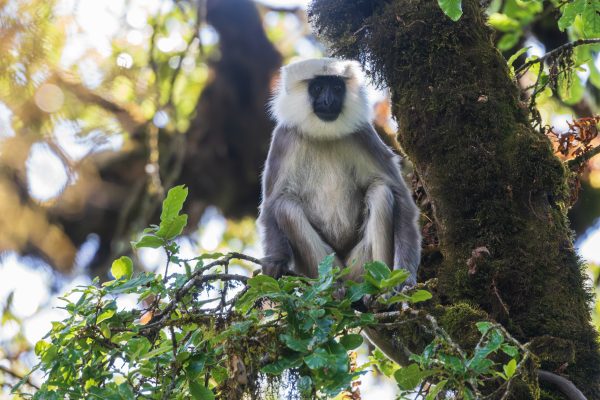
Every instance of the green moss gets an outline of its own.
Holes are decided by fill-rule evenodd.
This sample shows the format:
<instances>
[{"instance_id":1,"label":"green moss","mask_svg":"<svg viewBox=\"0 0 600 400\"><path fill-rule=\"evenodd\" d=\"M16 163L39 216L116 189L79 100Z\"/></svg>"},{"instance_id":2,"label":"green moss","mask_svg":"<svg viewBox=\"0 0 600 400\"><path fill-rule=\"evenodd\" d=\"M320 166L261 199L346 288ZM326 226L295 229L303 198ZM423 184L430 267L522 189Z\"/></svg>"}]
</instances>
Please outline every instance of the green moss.
<instances>
[{"instance_id":1,"label":"green moss","mask_svg":"<svg viewBox=\"0 0 600 400\"><path fill-rule=\"evenodd\" d=\"M445 307L439 305L437 308L438 319L441 327L443 327L450 336L457 339L461 348L468 349L474 349L481 335L477 329L475 323L481 321L487 320L489 318L487 314L477 307L470 304L462 302Z\"/></svg>"},{"instance_id":2,"label":"green moss","mask_svg":"<svg viewBox=\"0 0 600 400\"><path fill-rule=\"evenodd\" d=\"M568 199L567 173L553 153L548 139L531 127L526 108L520 103L518 90L509 77L505 60L493 46L478 1L463 0L463 16L456 24L442 14L435 0L314 0L311 11L316 30L331 44L334 54L358 59L368 64L375 79L391 87L393 110L401 128L399 142L412 162L434 207L443 262L435 264L439 299L450 306L461 305L447 315L449 329L458 327L452 322L460 319L459 311L467 312L463 304L472 304L503 324L523 343L545 335L563 340L574 350L575 358L564 372L593 399L600 399L600 359L596 333L589 322L588 293L584 288L580 262L575 253L565 213ZM473 250L482 245L489 250L490 256L477 262L474 273L470 273L467 264ZM564 347L547 349L542 360L561 359ZM539 395L531 388L533 398Z\"/></svg>"},{"instance_id":3,"label":"green moss","mask_svg":"<svg viewBox=\"0 0 600 400\"><path fill-rule=\"evenodd\" d=\"M544 368L551 370L555 370L564 365L572 363L575 361L575 351L572 341L546 335L532 339L529 346L530 350L536 354L545 365Z\"/></svg>"}]
</instances>

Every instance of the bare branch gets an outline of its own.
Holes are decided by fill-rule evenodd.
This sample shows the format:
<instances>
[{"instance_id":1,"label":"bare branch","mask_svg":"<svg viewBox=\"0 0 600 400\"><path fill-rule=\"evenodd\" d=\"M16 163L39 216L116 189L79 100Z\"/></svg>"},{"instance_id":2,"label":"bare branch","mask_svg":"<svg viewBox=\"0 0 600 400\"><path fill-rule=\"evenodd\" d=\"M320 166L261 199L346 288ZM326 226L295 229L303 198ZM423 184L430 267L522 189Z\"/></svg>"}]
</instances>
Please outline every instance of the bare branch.
<instances>
[{"instance_id":1,"label":"bare branch","mask_svg":"<svg viewBox=\"0 0 600 400\"><path fill-rule=\"evenodd\" d=\"M40 387L31 381L29 376L23 376L13 371L9 368L0 365L0 371L14 378L20 380L18 381L24 380L25 383L33 388L40 391Z\"/></svg>"},{"instance_id":2,"label":"bare branch","mask_svg":"<svg viewBox=\"0 0 600 400\"><path fill-rule=\"evenodd\" d=\"M555 386L570 400L587 400L583 393L569 380L563 377L553 373L543 370L537 370L538 379L543 382L545 382Z\"/></svg>"}]
</instances>

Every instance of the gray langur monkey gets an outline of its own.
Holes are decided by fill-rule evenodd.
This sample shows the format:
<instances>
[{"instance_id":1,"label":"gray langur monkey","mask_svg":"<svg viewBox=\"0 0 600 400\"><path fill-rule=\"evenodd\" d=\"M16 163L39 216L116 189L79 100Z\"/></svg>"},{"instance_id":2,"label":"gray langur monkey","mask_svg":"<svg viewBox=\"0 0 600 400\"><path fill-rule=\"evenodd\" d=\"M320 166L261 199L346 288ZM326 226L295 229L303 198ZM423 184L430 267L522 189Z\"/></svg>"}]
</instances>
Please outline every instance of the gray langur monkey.
<instances>
[{"instance_id":1,"label":"gray langur monkey","mask_svg":"<svg viewBox=\"0 0 600 400\"><path fill-rule=\"evenodd\" d=\"M352 267L347 279L360 280L365 263L375 260L383 261L390 267L407 269L411 275L405 284L414 285L420 260L421 240L418 218L419 212L402 177L398 158L382 141L371 124L371 113L362 72L357 62L327 58L296 62L282 68L280 84L271 104L271 110L277 122L272 138L263 176L262 187L263 197L258 221L264 251L263 272L277 278L289 271L314 278L318 275L317 266L327 254L336 253L336 265Z\"/></svg>"}]
</instances>

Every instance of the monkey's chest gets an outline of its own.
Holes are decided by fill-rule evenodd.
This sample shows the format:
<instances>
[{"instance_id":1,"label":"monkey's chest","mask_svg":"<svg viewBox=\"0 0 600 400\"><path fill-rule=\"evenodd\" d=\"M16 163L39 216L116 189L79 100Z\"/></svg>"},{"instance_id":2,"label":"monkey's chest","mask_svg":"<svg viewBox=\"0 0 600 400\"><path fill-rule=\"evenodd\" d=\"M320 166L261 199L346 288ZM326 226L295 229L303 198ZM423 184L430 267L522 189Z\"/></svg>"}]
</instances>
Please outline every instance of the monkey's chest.
<instances>
[{"instance_id":1,"label":"monkey's chest","mask_svg":"<svg viewBox=\"0 0 600 400\"><path fill-rule=\"evenodd\" d=\"M363 216L364 192L354 174L354 166L341 162L337 162L334 158L317 162L299 172L296 187L299 196L305 206L305 213L313 226L322 236L325 241L339 253L344 253L356 244L357 239Z\"/></svg>"}]
</instances>

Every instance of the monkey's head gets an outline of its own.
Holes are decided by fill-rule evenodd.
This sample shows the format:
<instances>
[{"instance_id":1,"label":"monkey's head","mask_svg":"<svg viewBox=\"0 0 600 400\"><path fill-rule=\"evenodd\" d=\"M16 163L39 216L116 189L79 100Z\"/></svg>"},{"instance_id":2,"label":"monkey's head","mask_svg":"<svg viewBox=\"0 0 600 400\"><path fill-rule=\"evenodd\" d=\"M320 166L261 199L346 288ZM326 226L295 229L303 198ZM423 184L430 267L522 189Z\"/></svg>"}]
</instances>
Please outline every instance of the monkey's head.
<instances>
[{"instance_id":1,"label":"monkey's head","mask_svg":"<svg viewBox=\"0 0 600 400\"><path fill-rule=\"evenodd\" d=\"M296 128L303 134L315 139L336 139L352 133L362 126L371 122L371 110L367 98L363 75L358 63L354 61L342 60L330 58L321 59L312 59L296 62L283 67L281 73L281 80L271 104L271 110L278 123L292 128Z\"/></svg>"}]
</instances>

